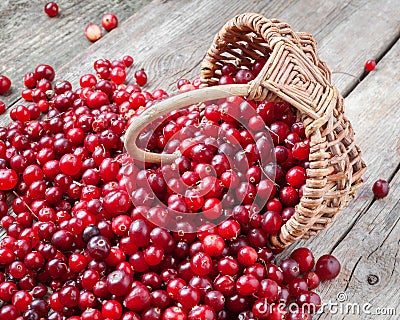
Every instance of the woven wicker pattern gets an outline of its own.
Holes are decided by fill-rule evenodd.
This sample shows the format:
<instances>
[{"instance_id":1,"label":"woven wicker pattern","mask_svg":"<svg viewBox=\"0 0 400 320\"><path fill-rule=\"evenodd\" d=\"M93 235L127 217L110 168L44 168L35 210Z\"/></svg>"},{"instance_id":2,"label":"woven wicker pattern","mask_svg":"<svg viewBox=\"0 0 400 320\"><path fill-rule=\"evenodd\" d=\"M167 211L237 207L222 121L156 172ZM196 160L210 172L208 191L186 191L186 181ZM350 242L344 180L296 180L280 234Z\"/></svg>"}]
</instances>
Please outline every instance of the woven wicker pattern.
<instances>
[{"instance_id":1,"label":"woven wicker pattern","mask_svg":"<svg viewBox=\"0 0 400 320\"><path fill-rule=\"evenodd\" d=\"M367 167L362 160L360 149L355 145L353 128L343 113L343 99L338 91L331 83L331 74L324 62L320 61L316 49L316 42L310 34L294 32L288 25L277 20L269 20L258 14L246 13L237 16L228 22L216 36L202 64L201 75L203 86L217 86L222 65L227 62L232 62L239 66L249 66L256 58L269 57L266 64L256 79L252 81L247 98L255 100L284 100L293 105L298 111L297 117L304 122L307 137L311 140L310 166L307 170L306 186L295 214L281 229L278 235L271 237L271 246L284 247L301 238L307 238L316 234L327 227L354 196L362 181L362 175Z\"/></svg>"}]
</instances>

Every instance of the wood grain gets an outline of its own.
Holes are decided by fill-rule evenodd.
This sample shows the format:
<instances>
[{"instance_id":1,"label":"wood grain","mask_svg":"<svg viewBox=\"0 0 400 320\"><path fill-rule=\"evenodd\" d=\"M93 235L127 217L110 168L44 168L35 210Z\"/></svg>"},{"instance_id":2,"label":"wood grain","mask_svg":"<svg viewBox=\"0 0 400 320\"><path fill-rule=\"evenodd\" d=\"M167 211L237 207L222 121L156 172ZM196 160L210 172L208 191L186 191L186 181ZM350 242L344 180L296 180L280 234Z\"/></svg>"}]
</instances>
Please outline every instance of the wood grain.
<instances>
[{"instance_id":1,"label":"wood grain","mask_svg":"<svg viewBox=\"0 0 400 320\"><path fill-rule=\"evenodd\" d=\"M32 71L39 63L47 63L58 69L83 51L92 45L86 38L83 31L88 23L95 23L101 26L102 14L113 13L118 17L120 24L150 0L142 0L128 1L112 0L108 1L104 0L96 1L62 0L56 1L59 6L59 15L53 18L48 17L44 11L44 5L47 1L33 0L1 0L0 5L0 73L9 77L13 81L12 90L6 97L0 97L8 106L16 101L23 87L22 77L26 73ZM104 38L112 37L117 29L109 33L103 30Z\"/></svg>"},{"instance_id":2,"label":"wood grain","mask_svg":"<svg viewBox=\"0 0 400 320\"><path fill-rule=\"evenodd\" d=\"M323 59L327 61L331 70L349 72L360 77L363 72L363 63L368 58L374 58L387 49L391 39L396 38L400 32L400 6L396 6L397 0L373 1L314 1L311 6L308 0L294 1L248 1L232 0L228 7L223 0L184 1L180 0L165 3L157 1L126 21L124 32L106 41L111 45L103 45L100 41L93 48L97 56L106 55L115 55L127 49L138 54L138 65L147 69L152 79L151 88L161 87L175 90L175 81L181 77L193 78L198 75L199 65L215 34L227 20L237 14L245 12L259 12L270 18L276 18L289 23L297 30L312 33L320 43L320 52ZM337 74L334 79L340 90L345 91L359 82L353 77L343 74ZM91 63L92 56L84 54L75 60L79 68ZM375 19L372 27L369 18L371 11L383 19ZM160 22L156 17L167 12L169 18ZM365 35L368 26L374 30ZM138 18L146 16L145 20ZM211 17L210 13L217 13Z\"/></svg>"},{"instance_id":3,"label":"wood grain","mask_svg":"<svg viewBox=\"0 0 400 320\"><path fill-rule=\"evenodd\" d=\"M347 114L353 122L357 136L357 141L364 153L364 158L368 166L364 184L355 200L339 214L338 219L326 230L309 241L297 243L296 247L306 245L315 251L316 257L331 251L342 262L343 270L338 281L331 282L322 287L322 296L328 299L336 296L337 292L346 292L350 303L369 303L375 307L397 308L397 315L400 314L399 267L400 217L398 213L400 206L400 174L398 170L400 161L400 129L399 125L400 113L400 93L397 89L399 77L396 66L400 65L400 42L398 42L381 61L378 70L369 74L364 80L346 99ZM382 200L374 200L371 189L374 182L380 178L391 181L391 190L388 197ZM351 319L340 315L324 314L319 319ZM377 275L380 279L378 284L372 287L368 282L369 275ZM382 316L382 318L364 317L352 319L390 319Z\"/></svg>"},{"instance_id":4,"label":"wood grain","mask_svg":"<svg viewBox=\"0 0 400 320\"><path fill-rule=\"evenodd\" d=\"M343 304L355 304L361 307L361 314L340 314L334 315L327 313L323 314L319 319L363 319L370 320L398 319L400 312L400 270L399 266L400 262L400 218L399 214L400 206L400 172L398 172L391 183L391 192L385 200L375 201L366 213L360 217L350 232L333 253L339 258L345 267L340 277L340 281L331 282L322 296L335 298L339 292L345 293L346 300ZM373 313L378 311L381 307L387 314L378 315ZM363 313L363 307L368 305L370 309Z\"/></svg>"},{"instance_id":5,"label":"wood grain","mask_svg":"<svg viewBox=\"0 0 400 320\"><path fill-rule=\"evenodd\" d=\"M81 52L75 58L58 70L57 77L69 80L76 86L79 75L92 71L92 63L97 57L115 58L131 53L136 59L135 65L129 73L130 80L135 69L144 67L148 73L150 81L148 90L160 87L175 91L176 80L182 77L192 78L198 74L200 61L211 43L213 36L229 18L236 14L247 11L259 12L270 18L275 17L290 23L296 30L311 32L319 42L320 55L332 70L349 72L362 79L361 84L356 78L343 74L334 74L335 83L348 97L345 104L346 114L352 122L355 129L357 142L363 150L365 159L369 167L365 177L366 182L355 200L340 214L338 219L330 228L306 242L301 242L295 246L308 245L318 256L332 251L342 262L343 270L338 281L327 283L320 289L324 300L333 299L341 290L347 293L349 303L370 303L375 307L397 307L397 316L342 315L322 314L319 319L397 319L400 313L399 278L399 218L400 178L398 168L400 161L400 107L399 77L398 68L400 61L400 7L397 0L372 1L366 0L351 0L325 1L321 0L257 1L230 0L228 6L224 0L181 1L166 1L156 0L128 18L118 28L102 39ZM13 50L0 51L1 60L0 73L6 70L3 64L15 72L19 68L25 68L30 49L39 60L34 63L47 62L38 58L50 57L57 49L59 56L74 43L69 33L64 34L57 47L39 48L44 39L52 39L54 31L46 35L45 30L51 30L51 24L46 24L46 28L35 29L37 47L25 46L21 39L14 48L20 56L13 56ZM370 188L377 178L392 180L390 196L384 200L374 201ZM364 78L363 65L367 58L378 58L379 62L376 70ZM81 17L92 5L82 2L75 8ZM370 285L367 280L369 275L377 275L380 281L375 285ZM130 3L113 0L115 11ZM59 67L74 56L66 53L66 58L58 61ZM4 58L9 54L15 59L6 64ZM92 12L92 19L98 19L102 13ZM10 121L3 115L0 119L0 125ZM16 95L10 95L7 101L15 102ZM17 0L15 8L28 2ZM23 32L16 26L10 30L18 30L20 36ZM0 6L1 13L5 10L3 2ZM27 16L26 7L24 13L19 18ZM23 71L16 81L21 81ZM78 36L85 41L79 30ZM288 255L289 249L282 256Z\"/></svg>"},{"instance_id":6,"label":"wood grain","mask_svg":"<svg viewBox=\"0 0 400 320\"><path fill-rule=\"evenodd\" d=\"M175 81L182 76L192 78L198 75L199 64L210 44L214 35L228 19L237 14L248 11L259 12L270 18L276 17L293 25L296 30L311 32L320 43L321 55L332 70L349 72L357 76L362 74L362 65L366 58L379 56L399 33L400 7L395 5L396 0L386 0L381 2L362 0L357 1L343 0L333 2L317 0L311 5L308 0L294 1L249 1L231 0L228 7L223 0L187 1L183 0L167 1L156 0L125 21L116 29L79 55L58 72L57 77L75 81L80 73L93 71L91 67L95 58L101 57L116 58L124 54L132 54L137 57L137 66L147 70L151 79L150 88L162 87L175 91ZM41 13L42 6L34 3L28 4L20 0L21 4L21 16L17 16L15 20L23 20L27 10L34 10L35 14L28 15L28 21L32 24L36 18L39 26L35 31L35 40L21 35L21 27L9 26L1 36L8 40L8 45L0 49L0 55L6 57L0 68L0 72L11 74L17 87L13 86L13 93L5 99L7 105L13 104L22 86L22 75L38 63L45 62L53 64L57 69L89 43L82 34L85 24L90 21L98 21L102 13L111 8L123 17L132 13L134 8L126 2L118 4L116 0L106 3L102 1L91 4L66 4L60 17L52 19ZM337 84L345 93L357 83L357 79L344 74L335 74L334 79ZM374 12L383 18L374 20L373 31L366 36L365 31L370 24L370 12ZM46 30L58 30L47 34ZM17 39L11 36L12 33L17 35Z\"/></svg>"}]
</instances>

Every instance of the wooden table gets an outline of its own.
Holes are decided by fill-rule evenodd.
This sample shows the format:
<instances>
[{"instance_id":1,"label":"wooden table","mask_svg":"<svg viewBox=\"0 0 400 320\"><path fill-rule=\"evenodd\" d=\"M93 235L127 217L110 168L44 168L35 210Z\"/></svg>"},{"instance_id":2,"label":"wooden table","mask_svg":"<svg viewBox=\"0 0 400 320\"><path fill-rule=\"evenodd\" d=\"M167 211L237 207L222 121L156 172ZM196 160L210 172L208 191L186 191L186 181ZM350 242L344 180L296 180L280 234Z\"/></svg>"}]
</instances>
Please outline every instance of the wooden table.
<instances>
[{"instance_id":1,"label":"wooden table","mask_svg":"<svg viewBox=\"0 0 400 320\"><path fill-rule=\"evenodd\" d=\"M339 279L323 285L320 291L325 303L333 303L332 312L327 308L317 319L400 319L400 175L399 171L400 155L400 40L400 4L398 0L338 0L334 1L314 0L261 1L221 0L127 1L59 1L60 15L52 20L44 14L42 1L11 0L0 3L0 73L8 76L14 81L11 94L1 98L10 107L23 101L17 99L22 87L22 76L40 63L48 63L56 67L58 79L67 79L77 86L79 75L92 71L93 60L100 57L119 58L126 54L134 55L136 62L127 77L132 77L134 70L143 67L149 73L149 89L161 87L173 91L178 78L192 78L199 74L199 65L215 34L230 17L243 12L256 12L288 22L297 30L311 32L318 41L320 55L334 73L334 83L344 94L346 114L353 124L357 142L363 151L368 168L363 186L355 199L329 228L311 240L300 242L296 246L308 245L318 256L331 252L339 258L343 266ZM116 13L120 20L120 26L92 45L84 38L83 29L88 22L100 23L101 15L108 12ZM382 200L374 200L371 190L372 183L379 177L390 181L391 189L389 196ZM378 63L376 70L368 74L362 70L366 59L375 59ZM5 115L0 118L0 123L5 124L10 120ZM282 255L287 254L295 245Z\"/></svg>"}]
</instances>

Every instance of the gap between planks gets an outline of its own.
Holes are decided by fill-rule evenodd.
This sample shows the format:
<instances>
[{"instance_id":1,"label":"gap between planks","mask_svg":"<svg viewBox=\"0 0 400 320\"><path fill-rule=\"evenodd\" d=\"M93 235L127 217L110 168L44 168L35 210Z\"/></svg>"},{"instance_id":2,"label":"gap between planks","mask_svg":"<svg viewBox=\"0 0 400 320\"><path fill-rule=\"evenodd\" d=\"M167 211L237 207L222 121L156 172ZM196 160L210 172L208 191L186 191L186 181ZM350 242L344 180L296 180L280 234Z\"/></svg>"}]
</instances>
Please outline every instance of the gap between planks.
<instances>
[{"instance_id":1,"label":"gap between planks","mask_svg":"<svg viewBox=\"0 0 400 320\"><path fill-rule=\"evenodd\" d=\"M377 55L384 49L388 39L392 39L398 32L398 22L400 18L400 7L394 5L397 0L387 0L377 3L366 0L353 1L345 0L330 2L319 0L311 7L308 0L282 2L277 0L268 2L259 1L255 2L232 0L229 6L222 0L185 1L181 0L166 2L155 0L125 21L116 29L86 50L60 70L57 75L76 84L78 75L84 72L92 72L93 59L100 57L116 58L123 53L129 53L138 56L136 67L143 67L148 71L151 82L151 88L162 87L166 84L171 84L168 89L171 90L175 81L181 76L194 77L199 73L199 63L209 46L214 35L228 19L241 12L252 11L263 13L269 18L276 17L288 22L298 31L306 31L315 34L320 42L320 50L323 60L327 60L331 70L344 70L361 77L364 59L371 55ZM368 18L370 12L375 12L379 15L384 15L385 19L378 19L373 26L374 30L369 36L369 42L363 41L358 35L365 32L365 24L372 26ZM356 80L344 75L334 76L340 89L353 86ZM343 34L347 43L356 44L351 46L342 42ZM218 12L217 16L210 17L210 12ZM132 77L134 67L128 75ZM13 100L11 104L22 101ZM167 17L163 21L161 17Z\"/></svg>"},{"instance_id":2,"label":"gap between planks","mask_svg":"<svg viewBox=\"0 0 400 320\"><path fill-rule=\"evenodd\" d=\"M400 294L398 289L400 285L399 264L400 218L399 214L400 204L400 173L399 169L400 157L400 127L397 122L400 117L400 93L397 89L399 77L397 67L400 63L400 41L398 41L381 61L377 70L370 73L364 80L346 99L346 113L353 121L357 142L363 150L368 169L365 175L365 183L354 200L338 215L338 219L326 230L310 240L298 243L289 250L306 245L316 253L316 257L331 251L342 263L343 268L338 280L324 284L321 288L322 296L325 300L335 298L339 292L345 292L348 298L347 302L361 304L370 303L373 307L396 308L397 316L383 316L378 318L364 314L359 315L321 314L318 319L364 319L398 319L400 314ZM379 178L391 180L391 189L387 198L374 201L371 189L373 182ZM367 278L372 275L378 275L380 282L374 286L368 285Z\"/></svg>"},{"instance_id":3,"label":"gap between planks","mask_svg":"<svg viewBox=\"0 0 400 320\"><path fill-rule=\"evenodd\" d=\"M102 1L58 0L59 14L53 18L48 17L44 11L45 0L17 0L6 1L2 0L0 4L0 44L0 73L9 77L12 82L12 91L6 96L0 98L9 106L16 102L23 88L22 78L25 73L33 71L38 64L45 63L52 65L56 71L68 62L91 46L91 42L84 36L84 30L87 24L95 23L101 26L101 19L104 13L114 13L118 18L120 24L151 0L124 1L114 0ZM112 37L116 30L109 32L103 31L103 38Z\"/></svg>"}]
</instances>

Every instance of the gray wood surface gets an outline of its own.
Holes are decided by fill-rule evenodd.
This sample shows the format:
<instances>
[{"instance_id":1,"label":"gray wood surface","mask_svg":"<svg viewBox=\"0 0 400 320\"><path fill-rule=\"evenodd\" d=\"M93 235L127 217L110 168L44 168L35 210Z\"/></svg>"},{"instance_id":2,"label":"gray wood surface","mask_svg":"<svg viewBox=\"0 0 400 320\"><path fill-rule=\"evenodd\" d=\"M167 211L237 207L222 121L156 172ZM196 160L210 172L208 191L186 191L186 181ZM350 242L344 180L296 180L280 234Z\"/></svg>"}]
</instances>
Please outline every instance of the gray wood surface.
<instances>
[{"instance_id":1,"label":"gray wood surface","mask_svg":"<svg viewBox=\"0 0 400 320\"><path fill-rule=\"evenodd\" d=\"M341 314L334 315L328 314L322 315L320 319L399 319L400 309L400 214L400 174L398 170L400 161L400 111L398 107L400 103L399 78L397 68L400 64L400 45L398 41L379 63L379 70L368 75L356 89L350 93L346 101L346 113L352 119L358 142L363 151L368 170L364 177L365 183L357 197L340 215L332 226L310 241L303 243L314 248L317 254L331 252L340 259L344 267L338 281L327 283L322 293L326 301L336 297L338 293L344 292L347 299L342 305L353 303L362 307L369 303L371 312L377 308L394 308L397 312L397 317L362 313L351 318ZM387 198L374 201L371 189L374 182L380 178L391 181L391 189ZM375 275L380 280L372 286Z\"/></svg>"},{"instance_id":2,"label":"gray wood surface","mask_svg":"<svg viewBox=\"0 0 400 320\"><path fill-rule=\"evenodd\" d=\"M193 78L198 74L199 64L210 44L214 35L229 18L239 13L248 11L259 12L270 18L274 17L290 23L296 30L311 32L319 42L320 55L334 73L334 82L347 98L345 104L346 114L352 122L356 133L357 142L362 149L368 166L364 184L357 197L339 216L332 226L313 239L300 242L281 255L286 256L294 247L306 245L312 249L317 256L330 252L334 253L342 263L343 269L339 279L322 285L320 292L325 302L338 302L337 295L343 291L347 298L339 307L348 307L355 303L361 308L369 302L371 311L381 308L396 308L396 315L369 315L362 311L358 314L324 312L319 319L400 319L399 247L400 239L399 220L400 178L399 174L400 152L400 93L398 89L400 78L398 70L400 63L400 6L397 0L348 0L326 1L322 0L254 1L233 0L229 1L218 0L186 1L182 0L166 1L155 0L132 15L134 2L112 1L109 7L126 15L119 28L90 46L81 33L86 21L82 25L78 33L65 33L60 39L69 47L78 40L82 46L57 56L47 44L27 49L21 41L14 44L10 39L11 50L0 47L0 73L4 71L3 56L7 56L7 68L16 74L18 70L25 68L29 53L38 59L34 64L45 62L59 66L56 78L69 80L76 85L80 74L92 71L93 60L100 57L117 58L125 54L134 55L136 62L127 77L132 77L134 70L144 67L149 76L148 91L160 87L174 92L176 81L182 77ZM379 178L388 179L391 183L391 192L385 200L374 201L371 190L372 183ZM103 12L98 13L85 2L73 7L80 12L77 19L86 19L82 12L90 11L94 18L88 20L100 19ZM363 69L364 61L373 57L378 60L377 70L365 76ZM40 44L45 38L48 27L34 32ZM1 35L6 40L11 29L23 33L17 26L7 28ZM6 98L9 103L16 103L17 94ZM19 18L34 19L25 11ZM11 4L0 6L0 16ZM4 115L0 120L0 124L9 121ZM61 24L69 16L57 18Z\"/></svg>"},{"instance_id":3,"label":"gray wood surface","mask_svg":"<svg viewBox=\"0 0 400 320\"><path fill-rule=\"evenodd\" d=\"M46 63L52 65L56 70L91 46L91 42L84 36L84 30L87 24L95 23L101 26L101 19L104 14L109 13L116 14L120 25L135 12L151 0L136 0L132 1L108 0L91 1L69 0L55 0L59 7L59 15L50 19L44 11L44 4L49 1L31 0L0 0L0 73L9 77L13 81L12 92L6 97L0 96L0 100L9 105L16 101L23 87L22 77L26 73L32 71L39 63ZM103 38L110 38L116 31L106 32L103 28Z\"/></svg>"}]
</instances>

